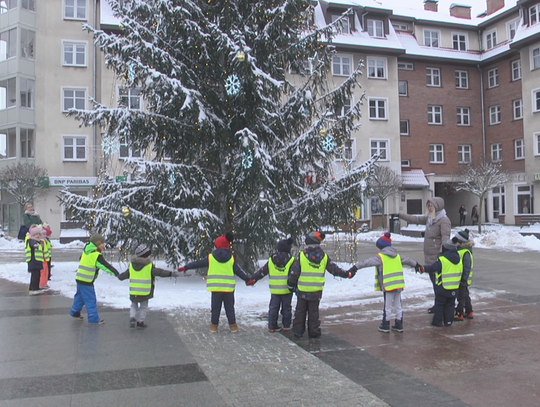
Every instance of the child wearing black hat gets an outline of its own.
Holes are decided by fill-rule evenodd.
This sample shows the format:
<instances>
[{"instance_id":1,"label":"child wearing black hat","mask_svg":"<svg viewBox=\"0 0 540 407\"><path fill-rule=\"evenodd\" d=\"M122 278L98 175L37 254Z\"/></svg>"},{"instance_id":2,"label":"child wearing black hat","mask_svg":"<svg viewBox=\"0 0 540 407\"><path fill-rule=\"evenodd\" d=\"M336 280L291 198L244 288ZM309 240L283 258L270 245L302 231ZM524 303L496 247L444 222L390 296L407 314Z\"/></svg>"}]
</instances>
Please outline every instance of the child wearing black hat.
<instances>
[{"instance_id":1,"label":"child wearing black hat","mask_svg":"<svg viewBox=\"0 0 540 407\"><path fill-rule=\"evenodd\" d=\"M396 249L391 246L391 233L385 232L383 236L376 241L376 245L380 252L377 256L372 257L356 263L348 271L355 274L358 269L369 267L375 267L375 291L383 291L384 303L382 323L378 328L380 332L390 333L390 321L393 309L395 310L395 325L392 326L392 330L399 332L403 332L403 313L401 299L401 293L405 286L403 271L403 265L408 265L416 269L420 267L419 263L405 256L401 256L397 253Z\"/></svg>"},{"instance_id":2,"label":"child wearing black hat","mask_svg":"<svg viewBox=\"0 0 540 407\"><path fill-rule=\"evenodd\" d=\"M145 319L148 309L148 301L153 297L155 285L155 277L176 277L178 273L159 268L152 263L151 257L151 250L146 244L141 244L136 248L134 257L132 257L127 270L118 276L120 281L130 278L130 298L131 302L130 313L130 327L134 329L136 325L138 329L146 328Z\"/></svg>"},{"instance_id":3,"label":"child wearing black hat","mask_svg":"<svg viewBox=\"0 0 540 407\"><path fill-rule=\"evenodd\" d=\"M457 297L458 300L455 312L454 319L456 321L463 321L464 318L469 319L473 319L473 312L469 289L472 282L473 270L473 259L472 248L474 245L474 241L469 238L469 230L466 229L457 233L452 240L456 243L458 253L460 256L463 266L463 271Z\"/></svg>"},{"instance_id":4,"label":"child wearing black hat","mask_svg":"<svg viewBox=\"0 0 540 407\"><path fill-rule=\"evenodd\" d=\"M292 294L287 285L287 280L290 268L295 259L290 253L294 242L292 238L281 240L277 243L276 252L270 256L267 263L263 266L251 277L255 283L269 274L269 287L271 295L269 306L268 319L268 332L277 332L281 330L288 331L290 328L292 317ZM278 315L281 308L282 326L278 325Z\"/></svg>"}]
</instances>

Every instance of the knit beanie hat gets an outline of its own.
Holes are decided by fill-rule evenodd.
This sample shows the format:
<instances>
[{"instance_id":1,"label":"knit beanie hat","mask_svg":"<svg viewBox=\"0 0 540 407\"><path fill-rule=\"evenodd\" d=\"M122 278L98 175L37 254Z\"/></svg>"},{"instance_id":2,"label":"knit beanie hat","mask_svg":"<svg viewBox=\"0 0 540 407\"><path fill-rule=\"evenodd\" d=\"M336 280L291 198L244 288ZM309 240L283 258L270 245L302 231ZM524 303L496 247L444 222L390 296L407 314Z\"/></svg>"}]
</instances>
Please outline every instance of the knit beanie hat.
<instances>
[{"instance_id":1,"label":"knit beanie hat","mask_svg":"<svg viewBox=\"0 0 540 407\"><path fill-rule=\"evenodd\" d=\"M293 245L294 241L290 236L288 239L286 239L278 241L277 246L276 248L278 252L283 252L290 253Z\"/></svg>"},{"instance_id":2,"label":"knit beanie hat","mask_svg":"<svg viewBox=\"0 0 540 407\"><path fill-rule=\"evenodd\" d=\"M30 227L29 232L29 236L34 239L37 238L37 239L41 239L41 235L42 231L41 227L37 226L34 226Z\"/></svg>"},{"instance_id":3,"label":"knit beanie hat","mask_svg":"<svg viewBox=\"0 0 540 407\"><path fill-rule=\"evenodd\" d=\"M145 258L150 256L151 252L150 248L145 244L141 244L136 248L135 253L136 257L140 257Z\"/></svg>"},{"instance_id":4,"label":"knit beanie hat","mask_svg":"<svg viewBox=\"0 0 540 407\"><path fill-rule=\"evenodd\" d=\"M97 233L96 233L91 236L89 241L95 244L96 245L98 245L105 242L105 240L101 234Z\"/></svg>"},{"instance_id":5,"label":"knit beanie hat","mask_svg":"<svg viewBox=\"0 0 540 407\"><path fill-rule=\"evenodd\" d=\"M453 237L452 241L455 243L465 243L469 241L469 230L467 229L464 230L459 232Z\"/></svg>"},{"instance_id":6,"label":"knit beanie hat","mask_svg":"<svg viewBox=\"0 0 540 407\"><path fill-rule=\"evenodd\" d=\"M313 231L306 235L305 242L306 245L320 244L324 239L325 238L325 234L321 232L317 231Z\"/></svg>"},{"instance_id":7,"label":"knit beanie hat","mask_svg":"<svg viewBox=\"0 0 540 407\"><path fill-rule=\"evenodd\" d=\"M229 249L230 247L230 243L232 243L233 239L233 235L230 231L224 235L222 235L215 239L214 246L218 249Z\"/></svg>"},{"instance_id":8,"label":"knit beanie hat","mask_svg":"<svg viewBox=\"0 0 540 407\"><path fill-rule=\"evenodd\" d=\"M391 245L391 236L390 232L385 232L383 236L379 238L376 242L376 246L381 250L386 247L392 246Z\"/></svg>"},{"instance_id":9,"label":"knit beanie hat","mask_svg":"<svg viewBox=\"0 0 540 407\"><path fill-rule=\"evenodd\" d=\"M443 244L443 248L446 250L449 250L456 249L456 245L453 240L454 239L449 239Z\"/></svg>"}]
</instances>

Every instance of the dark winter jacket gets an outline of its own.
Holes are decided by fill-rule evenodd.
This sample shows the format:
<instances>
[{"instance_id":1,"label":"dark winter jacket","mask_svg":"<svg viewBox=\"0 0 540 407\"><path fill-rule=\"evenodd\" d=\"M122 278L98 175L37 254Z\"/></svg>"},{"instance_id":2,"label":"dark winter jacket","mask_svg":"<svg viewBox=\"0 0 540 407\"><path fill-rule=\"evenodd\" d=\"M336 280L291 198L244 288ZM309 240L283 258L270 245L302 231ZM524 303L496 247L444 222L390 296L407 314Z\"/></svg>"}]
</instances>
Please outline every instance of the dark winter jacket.
<instances>
[{"instance_id":1,"label":"dark winter jacket","mask_svg":"<svg viewBox=\"0 0 540 407\"><path fill-rule=\"evenodd\" d=\"M117 276L120 274L110 263L108 263L105 259L101 253L100 253L96 260L95 267L96 267L96 271L93 282L87 282L77 281L77 284L88 285L93 285L94 281L95 281L99 274L99 270L102 270L112 275ZM97 247L93 242L87 242L83 250L85 254L89 254L99 249Z\"/></svg>"},{"instance_id":2,"label":"dark winter jacket","mask_svg":"<svg viewBox=\"0 0 540 407\"><path fill-rule=\"evenodd\" d=\"M323 260L325 253L323 249L318 245L308 245L303 251L306 257L310 262L318 264ZM288 282L287 283L289 287L296 289L301 272L300 263L300 258L297 258L293 263L289 272ZM349 278L349 272L342 269L328 258L326 270L333 275L345 278ZM307 292L297 291L298 297L309 301L321 301L323 291Z\"/></svg>"},{"instance_id":3,"label":"dark winter jacket","mask_svg":"<svg viewBox=\"0 0 540 407\"><path fill-rule=\"evenodd\" d=\"M135 295L130 295L130 300L135 302L139 302L151 299L153 297L155 285L155 276L164 277L171 277L172 272L164 269L158 268L152 264L152 281L151 290L150 294L141 296ZM150 257L146 257L146 258L134 256L131 260L131 264L135 270L139 271L144 267L152 262ZM122 281L130 278L129 266L128 269L119 275L118 278Z\"/></svg>"},{"instance_id":4,"label":"dark winter jacket","mask_svg":"<svg viewBox=\"0 0 540 407\"><path fill-rule=\"evenodd\" d=\"M30 270L37 270L35 269L41 270L43 267L43 262L36 260L35 253L36 250L43 250L41 242L37 240L30 238L28 238L26 242L31 251L31 258L29 262L27 262L28 270L30 273Z\"/></svg>"},{"instance_id":5,"label":"dark winter jacket","mask_svg":"<svg viewBox=\"0 0 540 407\"><path fill-rule=\"evenodd\" d=\"M467 281L472 270L472 260L471 256L472 252L472 248L474 245L474 241L470 240L468 242L462 243L458 246L458 250L468 249L471 253L466 252L463 256L463 271L460 285L467 286Z\"/></svg>"},{"instance_id":6,"label":"dark winter jacket","mask_svg":"<svg viewBox=\"0 0 540 407\"><path fill-rule=\"evenodd\" d=\"M277 252L273 254L272 253L271 258L274 264L278 267L284 267L288 263L292 256L289 252ZM264 277L269 274L268 261L266 264L260 268L257 272L253 274L252 279L258 281Z\"/></svg>"},{"instance_id":7,"label":"dark winter jacket","mask_svg":"<svg viewBox=\"0 0 540 407\"><path fill-rule=\"evenodd\" d=\"M221 263L225 263L229 261L232 256L232 251L229 249L215 249L212 253L217 261ZM203 259L185 264L186 270L192 269L205 268L207 269L209 265L208 256ZM233 271L238 277L247 282L251 277L235 262L233 266Z\"/></svg>"},{"instance_id":8,"label":"dark winter jacket","mask_svg":"<svg viewBox=\"0 0 540 407\"><path fill-rule=\"evenodd\" d=\"M23 216L23 221L24 225L28 228L33 224L39 225L43 223L38 213L34 211L30 212L26 211L25 212Z\"/></svg>"},{"instance_id":9,"label":"dark winter jacket","mask_svg":"<svg viewBox=\"0 0 540 407\"><path fill-rule=\"evenodd\" d=\"M452 263L457 265L460 261L460 257L457 251L455 247L451 249L444 249L445 251L441 253L439 257L444 257L448 259ZM442 284L437 285L437 280L435 277L435 283L434 288L435 294L439 294L448 297L455 297L457 290L448 290L443 287ZM424 266L424 272L432 274L438 273L442 271L442 264L439 258L433 264L428 265Z\"/></svg>"}]
</instances>

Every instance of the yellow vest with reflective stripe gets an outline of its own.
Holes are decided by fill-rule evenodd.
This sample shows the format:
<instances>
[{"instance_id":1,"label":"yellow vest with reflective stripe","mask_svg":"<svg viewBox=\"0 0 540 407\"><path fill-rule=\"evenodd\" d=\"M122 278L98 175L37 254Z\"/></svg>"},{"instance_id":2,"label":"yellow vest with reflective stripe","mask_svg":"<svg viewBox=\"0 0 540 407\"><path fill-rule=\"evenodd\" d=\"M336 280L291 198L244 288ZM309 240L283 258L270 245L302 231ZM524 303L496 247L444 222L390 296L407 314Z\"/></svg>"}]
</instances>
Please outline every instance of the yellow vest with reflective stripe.
<instances>
[{"instance_id":1,"label":"yellow vest with reflective stripe","mask_svg":"<svg viewBox=\"0 0 540 407\"><path fill-rule=\"evenodd\" d=\"M298 281L297 287L299 291L308 292L317 292L323 290L325 282L325 273L328 260L328 256L325 254L322 260L319 264L310 262L302 251L299 256L301 272Z\"/></svg>"},{"instance_id":2,"label":"yellow vest with reflective stripe","mask_svg":"<svg viewBox=\"0 0 540 407\"><path fill-rule=\"evenodd\" d=\"M89 283L93 282L95 277L96 271L96 261L100 254L100 252L96 250L88 254L86 253L82 253L80 261L79 266L76 273L76 281L86 282Z\"/></svg>"},{"instance_id":3,"label":"yellow vest with reflective stripe","mask_svg":"<svg viewBox=\"0 0 540 407\"><path fill-rule=\"evenodd\" d=\"M382 288L381 290L377 268L375 271L375 291L392 291L398 289L405 288L403 270L400 256L398 253L395 258L382 253L378 253L379 256L382 262Z\"/></svg>"},{"instance_id":4,"label":"yellow vest with reflective stripe","mask_svg":"<svg viewBox=\"0 0 540 407\"><path fill-rule=\"evenodd\" d=\"M467 282L467 285L470 286L472 282L473 270L473 257L472 253L469 249L465 248L458 250L458 252L460 256L460 261L463 262L463 258L466 251L469 252L471 261L471 267L469 275Z\"/></svg>"},{"instance_id":5,"label":"yellow vest with reflective stripe","mask_svg":"<svg viewBox=\"0 0 540 407\"><path fill-rule=\"evenodd\" d=\"M287 285L287 280L289 271L291 266L295 259L292 255L290 259L285 266L281 267L276 266L271 257L268 262L269 276L269 286L271 294L289 294L290 292Z\"/></svg>"},{"instance_id":6,"label":"yellow vest with reflective stripe","mask_svg":"<svg viewBox=\"0 0 540 407\"><path fill-rule=\"evenodd\" d=\"M43 245L38 241L40 244L34 250L34 257L36 261L41 262L45 261L44 256L44 254ZM30 262L32 257L32 250L28 242L30 238L26 237L25 240L25 250L26 262Z\"/></svg>"},{"instance_id":7,"label":"yellow vest with reflective stripe","mask_svg":"<svg viewBox=\"0 0 540 407\"><path fill-rule=\"evenodd\" d=\"M130 295L139 296L145 296L151 294L152 280L152 263L147 264L140 270L135 270L130 262L129 266L130 284L129 282L130 290Z\"/></svg>"},{"instance_id":8,"label":"yellow vest with reflective stripe","mask_svg":"<svg viewBox=\"0 0 540 407\"><path fill-rule=\"evenodd\" d=\"M46 238L43 240L44 244L44 257L45 261L49 261L51 258L52 249L52 245L49 239Z\"/></svg>"},{"instance_id":9,"label":"yellow vest with reflective stripe","mask_svg":"<svg viewBox=\"0 0 540 407\"><path fill-rule=\"evenodd\" d=\"M461 260L457 265L453 263L444 256L439 256L442 266L442 271L435 274L436 278L436 285L442 285L444 289L450 290L454 290L459 288L463 267Z\"/></svg>"},{"instance_id":10,"label":"yellow vest with reflective stripe","mask_svg":"<svg viewBox=\"0 0 540 407\"><path fill-rule=\"evenodd\" d=\"M213 292L233 292L235 288L235 281L233 267L234 263L234 259L232 256L226 263L222 263L215 259L214 254L208 254L208 263L209 263L207 279L207 290Z\"/></svg>"}]
</instances>

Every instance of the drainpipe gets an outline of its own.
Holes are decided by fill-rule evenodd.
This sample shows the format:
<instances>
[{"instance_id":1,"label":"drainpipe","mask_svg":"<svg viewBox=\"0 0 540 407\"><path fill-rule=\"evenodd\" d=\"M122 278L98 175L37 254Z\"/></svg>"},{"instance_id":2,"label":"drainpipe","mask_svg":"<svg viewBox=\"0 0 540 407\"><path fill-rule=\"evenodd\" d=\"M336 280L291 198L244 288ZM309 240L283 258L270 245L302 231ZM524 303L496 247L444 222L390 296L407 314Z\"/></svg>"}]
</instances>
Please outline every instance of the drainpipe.
<instances>
[{"instance_id":1,"label":"drainpipe","mask_svg":"<svg viewBox=\"0 0 540 407\"><path fill-rule=\"evenodd\" d=\"M485 116L485 109L484 92L483 73L481 68L480 65L476 65L479 72L480 77L481 97L481 111L482 133L482 162L486 162L486 139Z\"/></svg>"},{"instance_id":2,"label":"drainpipe","mask_svg":"<svg viewBox=\"0 0 540 407\"><path fill-rule=\"evenodd\" d=\"M96 96L97 88L97 81L96 77L97 69L97 57L96 59L97 51L97 47L94 42L93 50L94 54L93 56L92 77L92 81L93 97L97 100L97 94ZM97 14L99 0L94 0L94 23L93 25L96 29L98 20L98 12ZM96 150L97 140L97 136L98 128L94 121L93 125L93 139L94 151ZM93 163L93 172L94 176L97 176L97 161L94 156Z\"/></svg>"}]
</instances>

